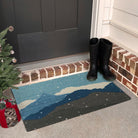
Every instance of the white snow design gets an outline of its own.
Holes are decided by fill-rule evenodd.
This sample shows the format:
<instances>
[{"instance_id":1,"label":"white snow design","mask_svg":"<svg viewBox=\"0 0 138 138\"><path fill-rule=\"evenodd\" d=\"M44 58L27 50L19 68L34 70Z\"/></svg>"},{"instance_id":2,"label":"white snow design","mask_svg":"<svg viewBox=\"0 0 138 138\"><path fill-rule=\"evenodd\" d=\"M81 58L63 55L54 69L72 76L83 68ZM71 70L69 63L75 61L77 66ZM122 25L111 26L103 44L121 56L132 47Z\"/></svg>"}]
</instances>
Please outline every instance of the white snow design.
<instances>
[{"instance_id":1,"label":"white snow design","mask_svg":"<svg viewBox=\"0 0 138 138\"><path fill-rule=\"evenodd\" d=\"M21 102L23 103L18 104L18 106L20 110L24 108L30 104L36 101L36 99L34 100L28 100Z\"/></svg>"},{"instance_id":2,"label":"white snow design","mask_svg":"<svg viewBox=\"0 0 138 138\"><path fill-rule=\"evenodd\" d=\"M68 88L63 89L59 92L54 95L58 95L69 94L77 90L84 89L88 89L89 90L93 89L97 89L101 88L102 89L110 83L112 82L102 82L100 83L96 83L82 86L76 87L66 87Z\"/></svg>"}]
</instances>

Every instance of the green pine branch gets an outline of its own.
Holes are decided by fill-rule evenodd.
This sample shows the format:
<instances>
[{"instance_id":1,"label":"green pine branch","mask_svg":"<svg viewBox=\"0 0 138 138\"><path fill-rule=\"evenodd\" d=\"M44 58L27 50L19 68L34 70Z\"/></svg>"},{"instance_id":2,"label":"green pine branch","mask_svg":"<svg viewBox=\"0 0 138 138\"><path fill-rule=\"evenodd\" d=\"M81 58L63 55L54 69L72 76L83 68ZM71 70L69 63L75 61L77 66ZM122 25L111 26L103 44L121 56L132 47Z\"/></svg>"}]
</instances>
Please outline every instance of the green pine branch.
<instances>
[{"instance_id":1,"label":"green pine branch","mask_svg":"<svg viewBox=\"0 0 138 138\"><path fill-rule=\"evenodd\" d=\"M10 28L7 28L1 32L0 35L0 40L2 40L6 35L9 29Z\"/></svg>"},{"instance_id":2,"label":"green pine branch","mask_svg":"<svg viewBox=\"0 0 138 138\"><path fill-rule=\"evenodd\" d=\"M9 29L10 28L6 28L5 30L0 33L0 99L3 98L5 99L6 98L3 94L3 91L7 90L5 89L13 88L17 88L14 85L20 82L21 79L19 77L20 72L19 71L13 63L12 61L13 57L11 57L11 50L14 48L9 44L7 43L7 39L5 38L7 33Z\"/></svg>"}]
</instances>

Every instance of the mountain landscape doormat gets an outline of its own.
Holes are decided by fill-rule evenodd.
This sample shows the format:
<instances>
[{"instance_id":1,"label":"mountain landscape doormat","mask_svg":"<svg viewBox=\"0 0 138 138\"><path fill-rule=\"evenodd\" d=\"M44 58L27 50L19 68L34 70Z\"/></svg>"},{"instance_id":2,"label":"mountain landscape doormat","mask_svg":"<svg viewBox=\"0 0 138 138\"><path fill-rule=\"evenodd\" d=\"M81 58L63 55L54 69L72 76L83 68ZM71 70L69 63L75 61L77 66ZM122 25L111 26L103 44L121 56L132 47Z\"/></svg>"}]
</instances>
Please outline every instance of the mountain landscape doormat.
<instances>
[{"instance_id":1,"label":"mountain landscape doormat","mask_svg":"<svg viewBox=\"0 0 138 138\"><path fill-rule=\"evenodd\" d=\"M123 102L130 99L131 98L127 95L119 88L112 82L107 81L103 79L102 75L98 74L98 79L95 81L91 82L86 79L87 73L88 72L84 72L82 73L76 74L53 79L38 83L20 87L16 90L13 90L13 93L20 111L22 118L23 121L27 131L30 131L36 129L56 123L65 120L78 116L97 110L103 108L119 103Z\"/></svg>"}]
</instances>

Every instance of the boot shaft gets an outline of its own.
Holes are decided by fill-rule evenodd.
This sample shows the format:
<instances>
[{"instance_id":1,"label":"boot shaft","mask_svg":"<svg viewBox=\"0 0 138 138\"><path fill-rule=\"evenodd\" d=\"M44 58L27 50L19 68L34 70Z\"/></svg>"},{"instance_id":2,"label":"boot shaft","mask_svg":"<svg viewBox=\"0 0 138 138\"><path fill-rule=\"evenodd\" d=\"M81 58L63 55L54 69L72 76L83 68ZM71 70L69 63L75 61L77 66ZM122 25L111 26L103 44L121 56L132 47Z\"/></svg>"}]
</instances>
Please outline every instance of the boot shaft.
<instances>
[{"instance_id":1,"label":"boot shaft","mask_svg":"<svg viewBox=\"0 0 138 138\"><path fill-rule=\"evenodd\" d=\"M89 52L90 50L90 61L91 63L95 63L98 62L98 56L99 48L100 40L97 38L92 38L90 41Z\"/></svg>"},{"instance_id":2,"label":"boot shaft","mask_svg":"<svg viewBox=\"0 0 138 138\"><path fill-rule=\"evenodd\" d=\"M110 56L111 56L112 48L112 42L108 41L110 40L104 39L92 38L90 41L89 49L90 53L90 63L93 64L93 63L96 64L94 63L98 64L99 61L100 65L100 66L107 65L108 67Z\"/></svg>"},{"instance_id":3,"label":"boot shaft","mask_svg":"<svg viewBox=\"0 0 138 138\"><path fill-rule=\"evenodd\" d=\"M104 64L108 65L109 64L109 60L111 55L112 49L112 42L108 41L110 40L104 39L100 39L99 53L99 60L100 64L104 65L102 64L106 65Z\"/></svg>"}]
</instances>

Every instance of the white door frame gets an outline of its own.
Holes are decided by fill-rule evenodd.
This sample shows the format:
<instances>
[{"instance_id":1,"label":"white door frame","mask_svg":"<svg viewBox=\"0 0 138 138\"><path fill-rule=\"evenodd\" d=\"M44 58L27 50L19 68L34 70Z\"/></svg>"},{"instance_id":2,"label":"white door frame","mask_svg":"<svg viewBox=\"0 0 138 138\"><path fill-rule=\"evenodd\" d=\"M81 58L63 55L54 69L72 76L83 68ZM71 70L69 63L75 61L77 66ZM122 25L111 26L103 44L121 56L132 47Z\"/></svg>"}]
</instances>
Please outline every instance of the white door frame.
<instances>
[{"instance_id":1,"label":"white door frame","mask_svg":"<svg viewBox=\"0 0 138 138\"><path fill-rule=\"evenodd\" d=\"M105 0L93 0L92 13L91 29L91 37L90 35L91 39L93 37L98 37L98 38L102 37L102 31L103 23L104 13L104 9L106 2Z\"/></svg>"},{"instance_id":2,"label":"white door frame","mask_svg":"<svg viewBox=\"0 0 138 138\"><path fill-rule=\"evenodd\" d=\"M91 29L91 38L94 37L101 37L102 29L102 21L103 17L102 19L103 13L102 12L104 8L103 1L105 0L93 0L92 13Z\"/></svg>"}]
</instances>

